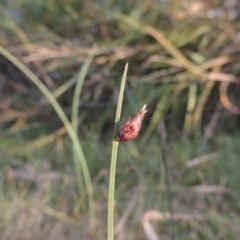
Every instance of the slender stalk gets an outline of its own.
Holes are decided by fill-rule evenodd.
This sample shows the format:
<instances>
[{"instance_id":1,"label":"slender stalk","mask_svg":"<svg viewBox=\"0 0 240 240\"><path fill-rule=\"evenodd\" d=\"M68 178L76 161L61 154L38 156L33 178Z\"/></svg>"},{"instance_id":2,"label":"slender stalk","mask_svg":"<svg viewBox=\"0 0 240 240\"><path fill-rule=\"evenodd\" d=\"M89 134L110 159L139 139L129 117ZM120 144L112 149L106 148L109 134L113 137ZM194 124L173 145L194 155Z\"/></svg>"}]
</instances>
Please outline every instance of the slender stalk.
<instances>
[{"instance_id":1,"label":"slender stalk","mask_svg":"<svg viewBox=\"0 0 240 240\"><path fill-rule=\"evenodd\" d=\"M115 139L116 135L116 131L118 124L120 120L122 106L122 102L123 98L125 85L127 72L128 68L128 64L126 64L123 75L121 83L120 91L117 106L115 122L114 127L113 142L111 159L110 174L109 185L108 206L108 240L114 240L114 200L115 180L116 167L117 159L118 143Z\"/></svg>"},{"instance_id":2,"label":"slender stalk","mask_svg":"<svg viewBox=\"0 0 240 240\"><path fill-rule=\"evenodd\" d=\"M83 176L85 182L87 194L89 199L89 203L93 202L93 189L91 180L88 168L84 154L81 145L73 128L67 117L63 111L61 107L52 94L38 78L23 64L9 52L0 45L0 53L16 66L19 69L36 85L45 96L51 104L56 112L63 123L71 139L77 155L82 168ZM91 208L91 203L90 206Z\"/></svg>"},{"instance_id":3,"label":"slender stalk","mask_svg":"<svg viewBox=\"0 0 240 240\"><path fill-rule=\"evenodd\" d=\"M115 185L115 179L116 167L116 163L118 147L118 142L114 141L112 148L112 155L110 171L109 191L108 208L108 240L113 240L114 238L114 203Z\"/></svg>"},{"instance_id":4,"label":"slender stalk","mask_svg":"<svg viewBox=\"0 0 240 240\"><path fill-rule=\"evenodd\" d=\"M84 63L78 76L74 93L73 97L72 112L71 121L72 119L72 124L75 134L78 135L78 116L79 110L78 112L79 106L79 101L83 83L89 68L94 56L90 55L89 55L84 62ZM76 150L74 146L72 146L73 152L74 163L76 174L78 190L79 190L80 198L83 200L85 196L84 189L84 185L82 180L83 174L84 176L83 170L79 161L78 160L78 156ZM90 199L89 223L89 231L92 235L94 231L93 231L95 224L95 216L94 218L95 212L94 207L94 203L93 199Z\"/></svg>"},{"instance_id":5,"label":"slender stalk","mask_svg":"<svg viewBox=\"0 0 240 240\"><path fill-rule=\"evenodd\" d=\"M88 70L93 59L93 56L88 56L85 61L78 76L76 85L73 97L72 112L72 117L71 115L72 122L72 126L77 136L78 134L78 117L79 101L83 83L86 76ZM82 180L81 179L82 174L81 173L81 165L79 161L78 160L77 154L73 145L73 153L74 163L76 171L76 175L77 179L79 194L83 193L83 189L84 189Z\"/></svg>"}]
</instances>

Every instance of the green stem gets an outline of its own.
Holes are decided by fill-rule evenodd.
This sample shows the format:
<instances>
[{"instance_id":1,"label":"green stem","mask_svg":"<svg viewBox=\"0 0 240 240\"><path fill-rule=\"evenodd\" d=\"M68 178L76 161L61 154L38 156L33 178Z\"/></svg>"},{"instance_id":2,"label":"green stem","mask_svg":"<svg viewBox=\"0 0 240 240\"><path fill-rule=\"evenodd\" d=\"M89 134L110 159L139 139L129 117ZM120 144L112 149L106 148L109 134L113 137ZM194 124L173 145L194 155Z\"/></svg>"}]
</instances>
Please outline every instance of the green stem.
<instances>
[{"instance_id":1,"label":"green stem","mask_svg":"<svg viewBox=\"0 0 240 240\"><path fill-rule=\"evenodd\" d=\"M73 97L72 112L72 117L71 115L72 122L72 126L77 136L78 134L78 117L79 101L83 83L86 76L88 70L93 59L93 56L88 56L85 61L78 76L76 85ZM81 165L79 161L78 160L77 154L73 145L73 153L74 163L76 172L78 191L79 189L79 194L83 194L83 189L84 189L82 180L81 179Z\"/></svg>"},{"instance_id":2,"label":"green stem","mask_svg":"<svg viewBox=\"0 0 240 240\"><path fill-rule=\"evenodd\" d=\"M72 117L71 115L73 129L74 129L75 134L78 135L78 127L79 101L83 83L89 68L94 56L89 55L84 62L84 63L78 76L76 85L73 97L72 112ZM78 190L79 190L80 197L83 202L84 196L85 198L84 185L82 179L84 175L83 168L82 170L81 164L78 160L78 156L74 146L72 146L73 150L73 155L74 163L76 174ZM93 236L93 232L95 225L95 216L94 218L95 212L94 208L94 203L93 199L90 199L89 224L89 232L92 233L91 235Z\"/></svg>"},{"instance_id":3,"label":"green stem","mask_svg":"<svg viewBox=\"0 0 240 240\"><path fill-rule=\"evenodd\" d=\"M111 164L110 171L109 190L108 210L108 240L113 240L114 238L114 203L115 185L115 180L116 168L117 156L118 146L118 142L114 141L113 140L112 153Z\"/></svg>"},{"instance_id":4,"label":"green stem","mask_svg":"<svg viewBox=\"0 0 240 240\"><path fill-rule=\"evenodd\" d=\"M128 68L128 64L126 64L123 75L121 83L120 91L117 106L115 122L114 127L113 142L111 159L110 174L109 185L108 206L108 240L114 240L114 200L115 180L116 170L117 156L118 146L119 142L115 141L117 127L120 120L122 105L123 98L125 85L127 72Z\"/></svg>"}]
</instances>

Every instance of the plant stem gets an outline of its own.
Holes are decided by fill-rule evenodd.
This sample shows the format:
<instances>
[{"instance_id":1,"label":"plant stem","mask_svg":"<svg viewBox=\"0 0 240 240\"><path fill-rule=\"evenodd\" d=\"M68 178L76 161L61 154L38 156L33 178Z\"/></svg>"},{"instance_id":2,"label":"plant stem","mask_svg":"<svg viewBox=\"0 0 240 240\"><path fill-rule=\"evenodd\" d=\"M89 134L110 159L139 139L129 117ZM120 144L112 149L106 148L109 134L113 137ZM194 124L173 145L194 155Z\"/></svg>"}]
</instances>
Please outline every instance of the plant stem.
<instances>
[{"instance_id":1,"label":"plant stem","mask_svg":"<svg viewBox=\"0 0 240 240\"><path fill-rule=\"evenodd\" d=\"M114 240L114 200L115 180L116 170L117 156L118 146L119 142L115 141L117 127L120 120L122 105L123 98L125 85L127 72L128 68L128 64L126 64L123 75L121 83L119 96L117 106L115 122L114 127L113 141L112 150L111 161L110 172L109 185L108 206L108 240Z\"/></svg>"},{"instance_id":2,"label":"plant stem","mask_svg":"<svg viewBox=\"0 0 240 240\"><path fill-rule=\"evenodd\" d=\"M118 142L114 141L113 142L112 151L112 155L110 171L109 190L108 210L108 240L113 240L114 238L114 203L115 185L115 180L116 168L117 156L118 146Z\"/></svg>"},{"instance_id":3,"label":"plant stem","mask_svg":"<svg viewBox=\"0 0 240 240\"><path fill-rule=\"evenodd\" d=\"M71 118L73 128L77 136L78 134L78 116L79 102L82 86L88 70L92 61L93 57L94 56L88 56L85 61L78 75L77 81L73 97L72 109L72 113ZM73 155L75 168L77 181L78 191L79 189L79 194L85 195L83 193L83 188L84 190L82 179L81 180L82 175L81 171L82 171L80 162L78 160L77 154L73 145Z\"/></svg>"},{"instance_id":4,"label":"plant stem","mask_svg":"<svg viewBox=\"0 0 240 240\"><path fill-rule=\"evenodd\" d=\"M85 60L81 69L78 75L78 76L73 97L72 110L72 117L71 115L72 126L74 130L76 135L78 136L78 116L79 110L78 112L79 106L79 101L83 83L89 68L94 56L93 55L89 55ZM83 180L84 173L78 158L78 156L74 146L72 146L74 163L76 174L78 190L79 190L80 197L84 203L85 194L84 189L84 184ZM89 204L90 204L89 219L89 232L92 234L95 226L95 210L94 201L90 201Z\"/></svg>"}]
</instances>

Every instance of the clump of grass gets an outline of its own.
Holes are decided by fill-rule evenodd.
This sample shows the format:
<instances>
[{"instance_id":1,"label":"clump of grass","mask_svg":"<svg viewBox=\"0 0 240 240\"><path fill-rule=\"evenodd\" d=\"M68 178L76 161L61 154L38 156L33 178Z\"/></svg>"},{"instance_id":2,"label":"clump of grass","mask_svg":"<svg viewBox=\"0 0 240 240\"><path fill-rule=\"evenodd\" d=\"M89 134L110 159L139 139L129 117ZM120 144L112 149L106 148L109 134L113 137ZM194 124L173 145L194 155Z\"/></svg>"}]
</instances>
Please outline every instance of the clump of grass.
<instances>
[{"instance_id":1,"label":"clump of grass","mask_svg":"<svg viewBox=\"0 0 240 240\"><path fill-rule=\"evenodd\" d=\"M93 200L94 195L93 188L88 167L80 142L75 131L76 127L76 120L77 116L76 115L77 111L75 106L73 109L73 121L74 127L69 121L63 110L56 100L52 94L42 82L23 64L9 52L0 45L0 53L5 57L24 73L39 89L48 100L51 104L61 120L65 127L72 141L73 146L78 160L81 167L82 175L85 183L86 191L89 200L89 204L90 210L89 209L90 218L89 216L90 223L94 221L93 210L94 204L93 205L94 198ZM78 88L79 84L77 84L76 96L74 99L74 107L76 104L76 98L80 93L80 87ZM88 59L87 64L89 64L91 59ZM83 75L82 78L79 82L83 81L84 77ZM84 71L86 71L87 66L85 66ZM76 174L81 174L78 170ZM79 169L79 167L76 168Z\"/></svg>"}]
</instances>

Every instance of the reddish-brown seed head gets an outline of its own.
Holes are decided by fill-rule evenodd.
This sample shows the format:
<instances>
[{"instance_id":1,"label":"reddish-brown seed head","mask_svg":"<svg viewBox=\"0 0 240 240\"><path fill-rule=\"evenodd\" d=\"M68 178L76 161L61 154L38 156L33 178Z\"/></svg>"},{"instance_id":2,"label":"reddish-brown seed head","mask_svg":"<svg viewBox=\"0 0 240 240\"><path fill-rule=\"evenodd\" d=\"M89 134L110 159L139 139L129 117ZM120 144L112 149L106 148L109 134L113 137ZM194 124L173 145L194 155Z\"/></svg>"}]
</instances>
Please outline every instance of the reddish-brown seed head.
<instances>
[{"instance_id":1,"label":"reddish-brown seed head","mask_svg":"<svg viewBox=\"0 0 240 240\"><path fill-rule=\"evenodd\" d=\"M122 125L119 130L118 133L117 141L120 142L128 141L131 140L137 136L141 128L141 126L144 116L147 111L145 108L146 108L146 105L144 105L142 109L133 117L131 118Z\"/></svg>"}]
</instances>

